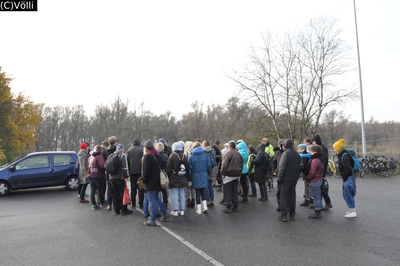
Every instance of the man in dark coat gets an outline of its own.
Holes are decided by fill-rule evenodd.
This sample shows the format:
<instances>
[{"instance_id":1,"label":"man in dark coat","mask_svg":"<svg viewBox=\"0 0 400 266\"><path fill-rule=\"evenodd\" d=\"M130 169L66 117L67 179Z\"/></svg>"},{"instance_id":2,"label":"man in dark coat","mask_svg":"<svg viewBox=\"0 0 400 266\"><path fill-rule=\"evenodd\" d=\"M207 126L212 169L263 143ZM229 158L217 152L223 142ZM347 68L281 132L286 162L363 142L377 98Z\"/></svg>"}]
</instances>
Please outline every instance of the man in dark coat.
<instances>
[{"instance_id":1,"label":"man in dark coat","mask_svg":"<svg viewBox=\"0 0 400 266\"><path fill-rule=\"evenodd\" d=\"M138 188L137 181L141 175L141 160L143 156L143 149L140 144L140 140L138 138L134 138L132 146L127 150L127 156L129 171L131 187L131 194L132 208L136 207L136 195L139 195L138 201L139 199L139 208L143 209L144 191Z\"/></svg>"}]
</instances>

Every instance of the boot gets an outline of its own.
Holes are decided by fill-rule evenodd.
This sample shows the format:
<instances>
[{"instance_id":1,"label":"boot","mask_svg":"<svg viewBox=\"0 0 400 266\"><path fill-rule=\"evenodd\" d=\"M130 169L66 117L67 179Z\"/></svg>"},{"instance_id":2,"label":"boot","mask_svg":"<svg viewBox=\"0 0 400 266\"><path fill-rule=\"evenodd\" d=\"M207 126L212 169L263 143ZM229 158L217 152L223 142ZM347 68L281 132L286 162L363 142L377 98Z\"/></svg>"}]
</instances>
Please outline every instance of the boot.
<instances>
[{"instance_id":1,"label":"boot","mask_svg":"<svg viewBox=\"0 0 400 266\"><path fill-rule=\"evenodd\" d=\"M252 190L252 194L249 195L249 197L257 197L257 190Z\"/></svg>"},{"instance_id":2,"label":"boot","mask_svg":"<svg viewBox=\"0 0 400 266\"><path fill-rule=\"evenodd\" d=\"M305 199L303 203L300 204L300 206L309 206L310 203L309 200Z\"/></svg>"},{"instance_id":3,"label":"boot","mask_svg":"<svg viewBox=\"0 0 400 266\"><path fill-rule=\"evenodd\" d=\"M202 203L203 213L207 213L208 209L207 205L207 201L205 200L203 200Z\"/></svg>"},{"instance_id":4,"label":"boot","mask_svg":"<svg viewBox=\"0 0 400 266\"><path fill-rule=\"evenodd\" d=\"M194 207L195 205L195 199L193 198L192 197L190 207Z\"/></svg>"},{"instance_id":5,"label":"boot","mask_svg":"<svg viewBox=\"0 0 400 266\"><path fill-rule=\"evenodd\" d=\"M197 214L201 214L201 204L197 204L196 207L196 212Z\"/></svg>"},{"instance_id":6,"label":"boot","mask_svg":"<svg viewBox=\"0 0 400 266\"><path fill-rule=\"evenodd\" d=\"M321 217L321 210L315 210L315 213L309 216L309 218L317 219L321 219L322 215Z\"/></svg>"},{"instance_id":7,"label":"boot","mask_svg":"<svg viewBox=\"0 0 400 266\"><path fill-rule=\"evenodd\" d=\"M186 207L190 207L191 203L191 201L192 200L188 199L186 201Z\"/></svg>"}]
</instances>

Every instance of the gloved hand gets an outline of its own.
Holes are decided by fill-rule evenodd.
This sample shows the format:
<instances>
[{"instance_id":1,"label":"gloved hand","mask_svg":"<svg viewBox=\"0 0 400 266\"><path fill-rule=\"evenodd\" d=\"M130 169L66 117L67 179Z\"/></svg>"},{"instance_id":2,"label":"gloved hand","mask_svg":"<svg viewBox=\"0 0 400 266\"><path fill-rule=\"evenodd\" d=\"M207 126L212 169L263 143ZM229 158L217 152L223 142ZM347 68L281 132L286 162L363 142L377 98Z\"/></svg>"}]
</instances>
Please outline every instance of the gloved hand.
<instances>
[{"instance_id":1,"label":"gloved hand","mask_svg":"<svg viewBox=\"0 0 400 266\"><path fill-rule=\"evenodd\" d=\"M192 187L192 182L190 181L188 181L188 186L191 187Z\"/></svg>"}]
</instances>

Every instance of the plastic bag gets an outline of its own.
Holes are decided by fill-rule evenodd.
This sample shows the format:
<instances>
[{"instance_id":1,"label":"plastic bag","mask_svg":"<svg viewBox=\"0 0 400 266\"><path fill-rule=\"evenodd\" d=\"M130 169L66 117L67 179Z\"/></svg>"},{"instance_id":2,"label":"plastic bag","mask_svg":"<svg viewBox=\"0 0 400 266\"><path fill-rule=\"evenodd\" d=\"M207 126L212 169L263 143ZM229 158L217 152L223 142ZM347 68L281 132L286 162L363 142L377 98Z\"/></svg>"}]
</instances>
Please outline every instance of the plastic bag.
<instances>
[{"instance_id":1,"label":"plastic bag","mask_svg":"<svg viewBox=\"0 0 400 266\"><path fill-rule=\"evenodd\" d=\"M126 186L124 189L123 200L123 205L127 205L131 204L131 202L129 190Z\"/></svg>"}]
</instances>

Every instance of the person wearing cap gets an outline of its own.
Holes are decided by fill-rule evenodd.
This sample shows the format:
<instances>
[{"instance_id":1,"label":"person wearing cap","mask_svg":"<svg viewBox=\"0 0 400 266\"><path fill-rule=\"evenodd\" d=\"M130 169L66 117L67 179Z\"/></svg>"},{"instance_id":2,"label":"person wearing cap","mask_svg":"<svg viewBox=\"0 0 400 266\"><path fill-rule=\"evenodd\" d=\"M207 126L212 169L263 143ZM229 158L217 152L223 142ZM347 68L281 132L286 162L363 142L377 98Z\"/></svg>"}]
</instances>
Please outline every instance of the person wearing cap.
<instances>
[{"instance_id":1,"label":"person wearing cap","mask_svg":"<svg viewBox=\"0 0 400 266\"><path fill-rule=\"evenodd\" d=\"M172 146L173 153L168 157L166 172L169 177L170 182L169 187L172 191L172 205L173 205L171 213L172 216L184 215L186 199L185 192L186 188L188 185L188 158L183 152L183 145L179 142L175 142Z\"/></svg>"},{"instance_id":2,"label":"person wearing cap","mask_svg":"<svg viewBox=\"0 0 400 266\"><path fill-rule=\"evenodd\" d=\"M221 155L224 155L227 151L228 153L229 148L228 150L229 144L230 143L224 143L223 147L224 145L224 147L221 152Z\"/></svg>"},{"instance_id":3,"label":"person wearing cap","mask_svg":"<svg viewBox=\"0 0 400 266\"><path fill-rule=\"evenodd\" d=\"M141 175L141 160L143 156L143 149L141 146L140 140L137 138L133 138L132 146L128 149L127 154L127 159L128 163L130 180L131 188L131 194L132 208L136 207L136 196L138 195L139 208L143 210L144 191L138 187L137 182Z\"/></svg>"},{"instance_id":4,"label":"person wearing cap","mask_svg":"<svg viewBox=\"0 0 400 266\"><path fill-rule=\"evenodd\" d=\"M128 209L127 205L123 205L123 195L129 175L127 158L124 152L124 145L118 143L115 153L117 153L117 160L118 158L120 163L119 166L120 166L117 172L113 174L109 173L109 177L110 179L112 192L114 213L116 215L122 214L123 215L127 215L132 213L132 210Z\"/></svg>"},{"instance_id":5,"label":"person wearing cap","mask_svg":"<svg viewBox=\"0 0 400 266\"><path fill-rule=\"evenodd\" d=\"M164 147L164 151L163 151L167 156L168 158L169 156L172 152L172 150L170 146L168 144L168 140L164 139L165 138L160 138L158 142L161 142L162 143Z\"/></svg>"},{"instance_id":6,"label":"person wearing cap","mask_svg":"<svg viewBox=\"0 0 400 266\"><path fill-rule=\"evenodd\" d=\"M78 153L79 176L79 183L78 190L79 202L82 203L88 203L89 201L85 199L86 191L88 184L89 183L87 174L88 164L88 147L87 143L83 142L80 145L80 149Z\"/></svg>"},{"instance_id":7,"label":"person wearing cap","mask_svg":"<svg viewBox=\"0 0 400 266\"><path fill-rule=\"evenodd\" d=\"M339 169L341 176L343 180L342 187L342 191L343 197L345 201L349 208L349 211L345 213L345 218L353 218L357 217L355 200L356 190L356 181L355 177L353 173L354 162L351 156L345 149L345 139L340 139L334 143L333 147L337 155L338 160L339 164Z\"/></svg>"},{"instance_id":8,"label":"person wearing cap","mask_svg":"<svg viewBox=\"0 0 400 266\"><path fill-rule=\"evenodd\" d=\"M144 154L142 160L142 176L144 187L146 200L149 206L149 212L148 221L144 222L144 225L151 226L156 226L156 218L158 214L158 208L160 208L162 214L161 221L164 221L170 217L165 206L160 199L157 194L162 190L160 182L160 169L162 169L162 159L154 145L153 140L147 139L144 144ZM148 210L144 210L145 212Z\"/></svg>"},{"instance_id":9,"label":"person wearing cap","mask_svg":"<svg viewBox=\"0 0 400 266\"><path fill-rule=\"evenodd\" d=\"M223 183L223 201L226 205L226 208L222 211L226 213L238 212L238 206L239 202L238 197L238 186L239 180L241 176L243 168L243 159L239 152L238 152L236 148L236 143L233 141L229 141L229 151L224 155L222 159L221 170L221 175Z\"/></svg>"}]
</instances>

